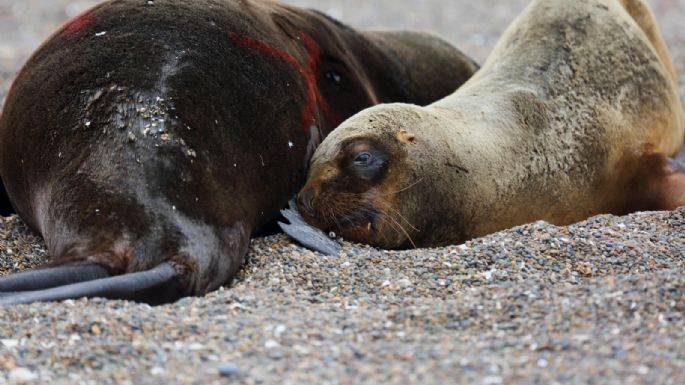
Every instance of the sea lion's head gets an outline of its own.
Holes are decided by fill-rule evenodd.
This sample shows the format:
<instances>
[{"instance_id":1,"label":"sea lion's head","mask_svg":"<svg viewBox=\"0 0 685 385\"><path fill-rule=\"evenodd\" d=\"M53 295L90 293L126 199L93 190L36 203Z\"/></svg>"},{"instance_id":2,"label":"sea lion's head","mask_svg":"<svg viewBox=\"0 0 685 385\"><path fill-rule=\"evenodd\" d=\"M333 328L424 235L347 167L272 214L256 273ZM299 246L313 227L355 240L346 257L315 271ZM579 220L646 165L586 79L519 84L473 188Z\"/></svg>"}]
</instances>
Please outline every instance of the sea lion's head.
<instances>
[{"instance_id":1,"label":"sea lion's head","mask_svg":"<svg viewBox=\"0 0 685 385\"><path fill-rule=\"evenodd\" d=\"M388 248L402 248L420 245L422 236L420 228L422 220L419 205L425 195L424 191L431 188L427 183L432 178L427 172L425 163L430 161L429 150L433 147L423 129L432 119L430 113L418 106L402 104L388 104L370 108L352 117L331 133L313 155L308 181L297 197L298 208L305 219L314 226L340 235L350 240Z\"/></svg>"}]
</instances>

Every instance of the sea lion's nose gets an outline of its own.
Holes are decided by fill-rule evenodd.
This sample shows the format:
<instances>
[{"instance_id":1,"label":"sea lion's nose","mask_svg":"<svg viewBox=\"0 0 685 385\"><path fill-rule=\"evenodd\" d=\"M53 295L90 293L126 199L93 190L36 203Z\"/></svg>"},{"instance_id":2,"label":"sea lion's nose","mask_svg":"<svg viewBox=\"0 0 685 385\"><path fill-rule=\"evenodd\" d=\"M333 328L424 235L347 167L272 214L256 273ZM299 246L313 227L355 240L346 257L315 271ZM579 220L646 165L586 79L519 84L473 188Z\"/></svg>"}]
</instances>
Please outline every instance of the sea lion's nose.
<instances>
[{"instance_id":1,"label":"sea lion's nose","mask_svg":"<svg viewBox=\"0 0 685 385\"><path fill-rule=\"evenodd\" d=\"M313 188L307 188L299 193L297 197L298 204L302 207L309 211L312 211L314 207L315 192Z\"/></svg>"}]
</instances>

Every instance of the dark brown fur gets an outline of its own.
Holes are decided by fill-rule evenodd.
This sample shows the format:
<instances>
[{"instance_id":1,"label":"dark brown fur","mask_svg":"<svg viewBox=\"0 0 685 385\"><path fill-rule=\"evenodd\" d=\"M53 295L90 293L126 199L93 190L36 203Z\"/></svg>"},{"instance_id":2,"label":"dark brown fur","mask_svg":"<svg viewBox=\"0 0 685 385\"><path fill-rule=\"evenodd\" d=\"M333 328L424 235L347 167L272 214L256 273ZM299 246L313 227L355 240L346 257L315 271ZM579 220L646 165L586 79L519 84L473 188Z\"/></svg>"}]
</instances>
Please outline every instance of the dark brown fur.
<instances>
[{"instance_id":1,"label":"dark brown fur","mask_svg":"<svg viewBox=\"0 0 685 385\"><path fill-rule=\"evenodd\" d=\"M8 96L0 122L0 174L17 214L44 237L54 264L96 262L115 274L146 270L170 260L181 272L180 291L175 295L201 294L227 283L241 267L250 236L272 220L304 181L308 159L318 142L343 119L382 100L425 104L444 96L465 81L476 69L475 63L440 39L421 33L358 32L319 13L266 1L194 0L141 1L126 0L106 2L65 25L37 50L18 76Z\"/></svg>"}]
</instances>

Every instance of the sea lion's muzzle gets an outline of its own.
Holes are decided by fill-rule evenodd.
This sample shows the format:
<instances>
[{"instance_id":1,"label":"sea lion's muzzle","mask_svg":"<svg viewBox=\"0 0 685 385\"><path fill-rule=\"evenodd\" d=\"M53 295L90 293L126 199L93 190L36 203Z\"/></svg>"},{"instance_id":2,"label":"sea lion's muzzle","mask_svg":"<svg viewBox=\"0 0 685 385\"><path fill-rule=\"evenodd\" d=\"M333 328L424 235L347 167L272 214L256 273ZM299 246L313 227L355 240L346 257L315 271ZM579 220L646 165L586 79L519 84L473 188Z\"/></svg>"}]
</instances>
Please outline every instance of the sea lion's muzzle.
<instances>
[{"instance_id":1,"label":"sea lion's muzzle","mask_svg":"<svg viewBox=\"0 0 685 385\"><path fill-rule=\"evenodd\" d=\"M314 210L315 199L316 195L314 188L309 188L301 191L297 196L297 203L300 208L305 210L310 213Z\"/></svg>"}]
</instances>

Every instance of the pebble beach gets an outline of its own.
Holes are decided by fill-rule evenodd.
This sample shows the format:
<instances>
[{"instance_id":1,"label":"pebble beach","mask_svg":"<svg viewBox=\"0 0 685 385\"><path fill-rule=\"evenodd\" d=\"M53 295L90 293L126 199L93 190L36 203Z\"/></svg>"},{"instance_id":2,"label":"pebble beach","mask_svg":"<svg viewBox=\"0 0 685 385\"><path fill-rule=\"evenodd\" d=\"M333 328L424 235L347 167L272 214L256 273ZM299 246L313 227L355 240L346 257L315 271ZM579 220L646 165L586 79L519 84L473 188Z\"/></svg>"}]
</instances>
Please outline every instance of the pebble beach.
<instances>
[{"instance_id":1,"label":"pebble beach","mask_svg":"<svg viewBox=\"0 0 685 385\"><path fill-rule=\"evenodd\" d=\"M324 256L294 244L282 234L253 239L245 267L230 286L199 298L186 298L169 305L155 307L130 302L95 299L0 307L0 384L340 384L617 384L685 384L685 207L671 212L637 213L622 217L603 215L563 228L538 221L447 248L387 251L345 242L338 257ZM479 61L484 61L500 35L528 1L402 0L294 0L287 3L319 9L357 28L418 28L438 33ZM0 0L0 101L4 98L14 75L31 52L63 21L97 2L57 0ZM0 276L46 262L47 252L41 239L16 217L0 218ZM685 0L650 0L681 78L681 94L685 99L685 54Z\"/></svg>"}]
</instances>

